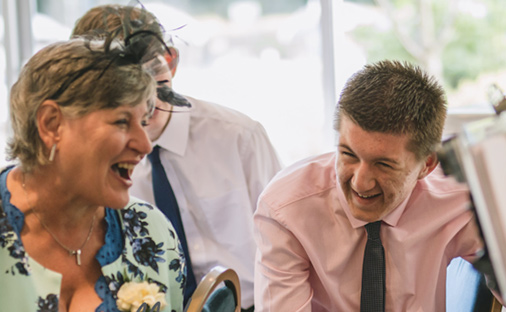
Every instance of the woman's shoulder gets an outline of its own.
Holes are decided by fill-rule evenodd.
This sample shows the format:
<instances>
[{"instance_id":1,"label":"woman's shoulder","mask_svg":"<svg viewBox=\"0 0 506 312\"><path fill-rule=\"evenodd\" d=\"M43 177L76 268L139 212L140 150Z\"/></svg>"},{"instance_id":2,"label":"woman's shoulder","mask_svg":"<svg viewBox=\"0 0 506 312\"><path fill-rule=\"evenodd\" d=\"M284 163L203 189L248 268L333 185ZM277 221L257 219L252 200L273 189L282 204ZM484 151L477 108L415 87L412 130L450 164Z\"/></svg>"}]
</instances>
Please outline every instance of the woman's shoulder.
<instances>
[{"instance_id":1,"label":"woman's shoulder","mask_svg":"<svg viewBox=\"0 0 506 312\"><path fill-rule=\"evenodd\" d=\"M123 226L127 226L130 225L137 229L141 227L152 229L151 235L167 235L174 236L175 231L171 223L163 213L154 205L138 198L131 196L129 202L124 208L119 211Z\"/></svg>"},{"instance_id":2,"label":"woman's shoulder","mask_svg":"<svg viewBox=\"0 0 506 312\"><path fill-rule=\"evenodd\" d=\"M153 205L137 198L131 197L129 203L122 209L114 211L119 218L120 228L124 237L125 245L121 256L114 262L102 268L107 284L115 290L114 294L118 295L117 290L128 281L138 284L144 281L158 284L160 291L164 292L168 308L162 311L170 310L181 311L183 297L182 293L184 280L183 275L184 264L181 260L182 252L174 230L171 224L159 209Z\"/></svg>"}]
</instances>

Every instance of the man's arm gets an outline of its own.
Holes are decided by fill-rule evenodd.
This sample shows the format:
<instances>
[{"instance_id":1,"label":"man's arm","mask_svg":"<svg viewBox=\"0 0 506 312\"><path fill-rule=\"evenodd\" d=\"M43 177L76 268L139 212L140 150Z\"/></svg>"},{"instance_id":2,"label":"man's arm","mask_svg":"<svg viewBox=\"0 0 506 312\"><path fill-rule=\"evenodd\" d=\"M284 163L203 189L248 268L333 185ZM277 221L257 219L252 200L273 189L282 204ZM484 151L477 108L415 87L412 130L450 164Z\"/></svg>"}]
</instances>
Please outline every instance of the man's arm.
<instances>
[{"instance_id":1,"label":"man's arm","mask_svg":"<svg viewBox=\"0 0 506 312\"><path fill-rule=\"evenodd\" d=\"M282 165L276 151L272 145L265 130L261 124L257 123L252 130L244 134L240 143L240 151L243 170L248 187L249 194L251 201L251 206L253 211L256 209L258 197L268 183L282 167Z\"/></svg>"},{"instance_id":2,"label":"man's arm","mask_svg":"<svg viewBox=\"0 0 506 312\"><path fill-rule=\"evenodd\" d=\"M257 245L257 252L255 266L255 311L311 311L311 300L313 296L313 291L309 281L310 262L302 246L289 230L276 219L276 212L260 200L254 219L256 228L255 237Z\"/></svg>"}]
</instances>

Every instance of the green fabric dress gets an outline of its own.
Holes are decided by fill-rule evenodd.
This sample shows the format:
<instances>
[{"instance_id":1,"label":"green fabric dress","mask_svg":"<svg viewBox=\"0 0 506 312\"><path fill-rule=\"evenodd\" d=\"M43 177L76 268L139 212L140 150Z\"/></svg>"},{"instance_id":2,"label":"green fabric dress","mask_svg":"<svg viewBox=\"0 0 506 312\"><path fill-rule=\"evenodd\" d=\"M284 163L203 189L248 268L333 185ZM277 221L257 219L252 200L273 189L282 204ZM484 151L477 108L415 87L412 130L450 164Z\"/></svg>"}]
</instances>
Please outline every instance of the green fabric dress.
<instances>
[{"instance_id":1,"label":"green fabric dress","mask_svg":"<svg viewBox=\"0 0 506 312\"><path fill-rule=\"evenodd\" d=\"M158 284L165 295L167 306L159 311L183 311L183 290L185 266L184 259L179 241L171 224L159 210L144 202L132 197L126 208L119 210L108 209L108 216L116 215L122 235L122 250L118 257L102 267L102 283L97 283L96 290L105 302L98 311L118 311L115 303L118 291L122 284L128 281L140 282L145 280ZM5 185L7 171L0 174L0 194L3 204L0 208L0 311L34 311L41 312L58 311L58 300L62 278L60 274L44 267L31 258L25 251L19 236L24 220L22 212L10 204L10 194Z\"/></svg>"}]
</instances>

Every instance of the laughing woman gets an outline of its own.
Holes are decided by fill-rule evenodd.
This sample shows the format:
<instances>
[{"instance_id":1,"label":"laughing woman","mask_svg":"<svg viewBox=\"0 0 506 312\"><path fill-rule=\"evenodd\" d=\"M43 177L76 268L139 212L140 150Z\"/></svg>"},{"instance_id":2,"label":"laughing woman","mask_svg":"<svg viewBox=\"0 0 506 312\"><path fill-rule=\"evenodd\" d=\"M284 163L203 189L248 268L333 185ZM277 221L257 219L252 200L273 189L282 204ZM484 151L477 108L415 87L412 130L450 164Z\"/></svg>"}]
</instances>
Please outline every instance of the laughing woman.
<instances>
[{"instance_id":1,"label":"laughing woman","mask_svg":"<svg viewBox=\"0 0 506 312\"><path fill-rule=\"evenodd\" d=\"M150 74L140 66L149 54L146 34L142 34L125 47L116 43L92 42L80 39L54 44L40 51L27 62L11 92L10 112L14 135L7 148L10 156L19 165L7 168L0 173L0 306L3 311L136 311L144 302L155 311L182 311L184 264L178 240L172 226L160 212L149 205L129 196L130 176L134 167L152 148L143 128L147 124L156 90L156 84Z\"/></svg>"}]
</instances>

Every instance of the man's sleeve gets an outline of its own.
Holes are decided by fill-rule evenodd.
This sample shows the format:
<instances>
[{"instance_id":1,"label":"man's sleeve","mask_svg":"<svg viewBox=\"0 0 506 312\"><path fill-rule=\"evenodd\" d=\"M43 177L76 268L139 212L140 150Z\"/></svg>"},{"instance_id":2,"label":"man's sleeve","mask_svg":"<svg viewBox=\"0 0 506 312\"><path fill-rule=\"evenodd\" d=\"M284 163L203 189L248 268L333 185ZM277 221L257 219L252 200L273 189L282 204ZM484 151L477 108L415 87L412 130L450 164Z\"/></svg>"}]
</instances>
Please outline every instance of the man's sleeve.
<instances>
[{"instance_id":1,"label":"man's sleeve","mask_svg":"<svg viewBox=\"0 0 506 312\"><path fill-rule=\"evenodd\" d=\"M258 197L268 183L282 167L282 165L276 152L269 139L265 130L261 124L257 123L253 130L245 134L240 145L240 149L243 170L248 186L249 193L251 201L251 206L253 211L256 209Z\"/></svg>"},{"instance_id":2,"label":"man's sleeve","mask_svg":"<svg viewBox=\"0 0 506 312\"><path fill-rule=\"evenodd\" d=\"M255 225L255 238L258 245L255 264L255 280L254 284L255 302L255 311L311 311L311 300L313 296L313 291L309 282L310 262L303 248L297 239L279 220L276 212L260 200L254 219Z\"/></svg>"}]
</instances>

